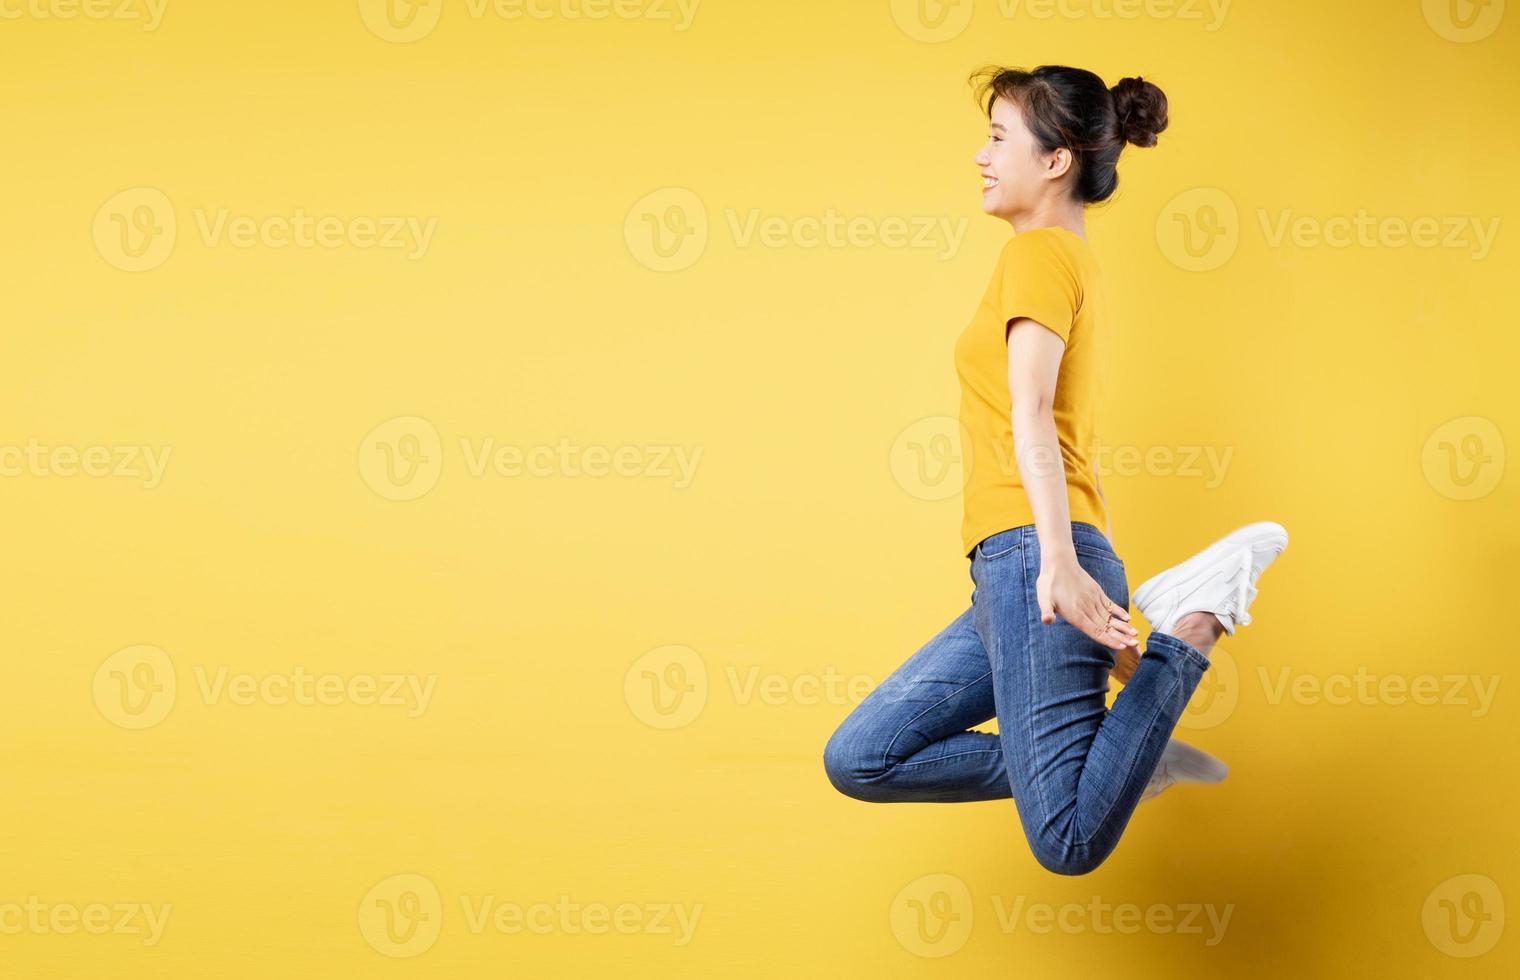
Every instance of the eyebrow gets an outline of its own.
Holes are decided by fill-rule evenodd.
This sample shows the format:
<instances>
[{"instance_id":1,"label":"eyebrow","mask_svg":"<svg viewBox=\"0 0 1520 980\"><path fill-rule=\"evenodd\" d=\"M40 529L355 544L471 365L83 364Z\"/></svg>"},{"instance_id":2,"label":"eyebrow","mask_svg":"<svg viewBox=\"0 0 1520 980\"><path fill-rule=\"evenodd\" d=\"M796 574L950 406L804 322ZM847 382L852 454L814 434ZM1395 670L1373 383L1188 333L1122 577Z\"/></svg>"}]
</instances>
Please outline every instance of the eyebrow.
<instances>
[{"instance_id":1,"label":"eyebrow","mask_svg":"<svg viewBox=\"0 0 1520 980\"><path fill-rule=\"evenodd\" d=\"M1006 131L1006 128L1001 124L994 122L990 124L989 128L997 129Z\"/></svg>"}]
</instances>

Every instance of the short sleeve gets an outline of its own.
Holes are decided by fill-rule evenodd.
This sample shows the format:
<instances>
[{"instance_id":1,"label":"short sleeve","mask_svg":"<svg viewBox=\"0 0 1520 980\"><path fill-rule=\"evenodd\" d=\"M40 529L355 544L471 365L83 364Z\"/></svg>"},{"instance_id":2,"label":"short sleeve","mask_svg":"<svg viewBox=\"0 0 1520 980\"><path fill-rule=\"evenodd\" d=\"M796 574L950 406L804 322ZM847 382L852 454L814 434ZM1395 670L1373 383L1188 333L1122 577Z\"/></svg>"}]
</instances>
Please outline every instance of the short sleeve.
<instances>
[{"instance_id":1,"label":"short sleeve","mask_svg":"<svg viewBox=\"0 0 1520 980\"><path fill-rule=\"evenodd\" d=\"M999 288L999 310L1004 326L1016 318L1025 317L1035 320L1054 332L1065 342L1069 342L1071 329L1080 301L1080 286L1073 263L1050 231L1036 229L1016 235L1005 247L1000 263Z\"/></svg>"}]
</instances>

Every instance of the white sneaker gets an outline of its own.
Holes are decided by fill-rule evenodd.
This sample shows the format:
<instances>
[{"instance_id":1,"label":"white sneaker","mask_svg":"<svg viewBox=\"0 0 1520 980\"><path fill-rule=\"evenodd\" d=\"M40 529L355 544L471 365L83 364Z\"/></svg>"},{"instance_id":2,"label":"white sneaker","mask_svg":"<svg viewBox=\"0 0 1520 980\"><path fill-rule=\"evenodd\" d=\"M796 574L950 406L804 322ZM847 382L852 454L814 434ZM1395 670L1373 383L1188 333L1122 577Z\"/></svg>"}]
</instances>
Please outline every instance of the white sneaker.
<instances>
[{"instance_id":1,"label":"white sneaker","mask_svg":"<svg viewBox=\"0 0 1520 980\"><path fill-rule=\"evenodd\" d=\"M1237 626L1251 623L1247 608L1258 592L1254 584L1267 566L1285 549L1288 539L1287 531L1279 524L1268 521L1251 524L1236 530L1187 560L1148 579L1133 593L1133 603L1157 632L1172 634L1178 621L1190 612L1208 612L1215 615L1226 633L1233 635Z\"/></svg>"},{"instance_id":2,"label":"white sneaker","mask_svg":"<svg viewBox=\"0 0 1520 980\"><path fill-rule=\"evenodd\" d=\"M1224 779L1228 771L1224 763L1209 754L1175 739L1170 739L1164 749L1161 757L1140 800L1142 802L1151 799L1177 782L1216 783Z\"/></svg>"}]
</instances>

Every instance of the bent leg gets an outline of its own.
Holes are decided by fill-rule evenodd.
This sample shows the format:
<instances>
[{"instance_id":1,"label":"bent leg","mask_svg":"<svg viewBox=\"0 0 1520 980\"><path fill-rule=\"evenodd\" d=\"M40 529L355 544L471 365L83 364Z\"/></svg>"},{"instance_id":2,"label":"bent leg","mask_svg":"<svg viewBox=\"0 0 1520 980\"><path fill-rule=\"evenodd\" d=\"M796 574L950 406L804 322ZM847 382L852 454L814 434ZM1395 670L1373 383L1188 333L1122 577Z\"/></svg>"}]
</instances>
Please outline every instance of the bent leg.
<instances>
[{"instance_id":1,"label":"bent leg","mask_svg":"<svg viewBox=\"0 0 1520 980\"><path fill-rule=\"evenodd\" d=\"M1059 617L1050 625L1041 624L1034 586L1040 567L1037 535L1030 528L1021 547L989 561L979 557L972 563L977 585L972 617L993 669L995 705L1013 793L1027 839L1037 859L1047 869L1060 874L1084 874L1098 867L1115 848L1180 717L1209 663L1196 649L1173 637L1155 633L1111 710L1106 705L1109 675L1115 664L1114 653ZM1129 593L1122 563L1089 547L1079 550L1078 561L1116 603L1126 607Z\"/></svg>"},{"instance_id":2,"label":"bent leg","mask_svg":"<svg viewBox=\"0 0 1520 980\"><path fill-rule=\"evenodd\" d=\"M843 794L870 802L967 802L1009 798L1012 793L998 735L966 730L995 716L990 663L968 609L915 653L854 709L829 739L824 751L825 769L832 784Z\"/></svg>"}]
</instances>

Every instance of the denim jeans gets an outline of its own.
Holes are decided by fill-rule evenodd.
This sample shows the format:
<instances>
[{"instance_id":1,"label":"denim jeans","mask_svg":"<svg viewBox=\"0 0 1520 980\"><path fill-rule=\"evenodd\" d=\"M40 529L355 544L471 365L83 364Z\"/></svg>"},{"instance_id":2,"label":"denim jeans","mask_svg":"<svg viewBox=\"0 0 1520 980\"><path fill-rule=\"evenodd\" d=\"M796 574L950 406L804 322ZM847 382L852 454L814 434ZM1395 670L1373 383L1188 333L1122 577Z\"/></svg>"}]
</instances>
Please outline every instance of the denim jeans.
<instances>
[{"instance_id":1,"label":"denim jeans","mask_svg":"<svg viewBox=\"0 0 1520 980\"><path fill-rule=\"evenodd\" d=\"M1057 615L1054 624L1041 624L1035 586L1041 560L1036 528L1030 525L993 534L975 546L970 560L971 606L921 648L858 705L833 734L824 749L825 769L835 788L850 797L873 802L967 802L1013 798L1027 840L1039 864L1058 874L1082 875L1098 867L1115 848L1178 720L1210 663L1196 648L1172 636L1152 632L1133 675L1108 708L1105 700L1115 654ZM1125 568L1099 529L1085 522L1072 522L1073 541L1078 562L1115 603L1128 608L1129 596ZM966 730L996 716L999 734Z\"/></svg>"}]
</instances>

